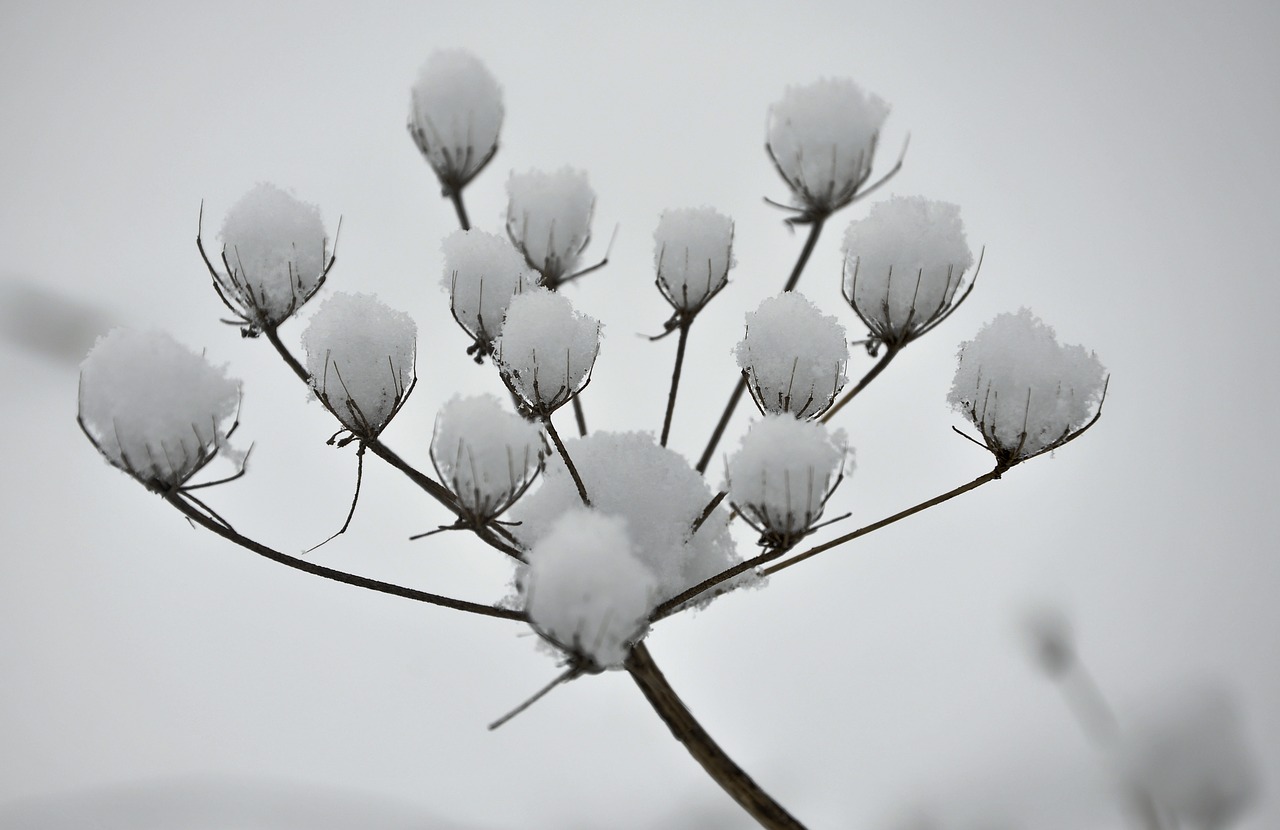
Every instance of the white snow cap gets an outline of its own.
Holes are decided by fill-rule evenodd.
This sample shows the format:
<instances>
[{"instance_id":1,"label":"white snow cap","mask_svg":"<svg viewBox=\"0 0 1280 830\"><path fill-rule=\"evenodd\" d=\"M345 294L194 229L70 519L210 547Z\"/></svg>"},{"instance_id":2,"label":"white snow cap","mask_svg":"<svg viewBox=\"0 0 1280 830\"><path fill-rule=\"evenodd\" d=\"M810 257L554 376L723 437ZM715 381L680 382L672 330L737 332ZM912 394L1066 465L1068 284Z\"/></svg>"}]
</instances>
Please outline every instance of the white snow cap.
<instances>
[{"instance_id":1,"label":"white snow cap","mask_svg":"<svg viewBox=\"0 0 1280 830\"><path fill-rule=\"evenodd\" d=\"M560 514L546 533L530 551L528 571L524 583L525 608L534 627L558 645L590 661L595 669L620 668L631 646L646 633L648 616L654 605L655 577L635 558L625 519L580 508Z\"/></svg>"},{"instance_id":2,"label":"white snow cap","mask_svg":"<svg viewBox=\"0 0 1280 830\"><path fill-rule=\"evenodd\" d=\"M497 398L490 394L470 397L454 397L440 410L431 447L431 458L441 480L456 496L471 518L482 523L497 517L519 498L534 478L541 463L543 447L539 426L503 409Z\"/></svg>"},{"instance_id":3,"label":"white snow cap","mask_svg":"<svg viewBox=\"0 0 1280 830\"><path fill-rule=\"evenodd\" d=\"M800 421L785 415L769 415L753 424L742 440L740 449L729 459L727 471L729 498L744 516L764 531L761 542L769 546L784 547L802 538L821 517L825 500L843 470L847 453L845 435L842 429L830 434L820 423Z\"/></svg>"},{"instance_id":4,"label":"white snow cap","mask_svg":"<svg viewBox=\"0 0 1280 830\"><path fill-rule=\"evenodd\" d=\"M688 313L697 312L727 281L727 273L736 263L732 255L734 227L732 219L710 208L668 209L662 213L655 234L655 266L659 290L676 310Z\"/></svg>"},{"instance_id":5,"label":"white snow cap","mask_svg":"<svg viewBox=\"0 0 1280 830\"><path fill-rule=\"evenodd\" d=\"M234 415L239 401L240 383L227 377L224 369L217 368L161 331L144 332L117 328L100 338L80 366L79 419L88 436L108 461L152 490L167 490L183 484L225 446L228 419Z\"/></svg>"},{"instance_id":6,"label":"white snow cap","mask_svg":"<svg viewBox=\"0 0 1280 830\"><path fill-rule=\"evenodd\" d=\"M1257 770L1232 698L1220 689L1203 687L1180 690L1145 710L1144 721L1122 739L1121 768L1127 782L1140 793L1150 797L1167 826L1199 830L1222 830L1235 825L1257 799L1259 784Z\"/></svg>"},{"instance_id":7,"label":"white snow cap","mask_svg":"<svg viewBox=\"0 0 1280 830\"><path fill-rule=\"evenodd\" d=\"M762 302L756 311L746 314L746 334L734 350L738 365L747 372L749 388L761 409L771 414L788 413L797 418L813 418L826 411L847 381L845 370L848 358L848 348L844 329L834 316L824 315L804 296L796 292L784 292Z\"/></svg>"},{"instance_id":8,"label":"white snow cap","mask_svg":"<svg viewBox=\"0 0 1280 830\"><path fill-rule=\"evenodd\" d=\"M973 340L960 344L959 363L948 399L953 408L963 413L981 432L989 448L999 456L1015 461L1054 447L1089 422L1100 404L1105 384L1105 371L1095 355L1078 345L1060 346L1052 329L1025 308L1016 313L1001 313L979 331Z\"/></svg>"},{"instance_id":9,"label":"white snow cap","mask_svg":"<svg viewBox=\"0 0 1280 830\"><path fill-rule=\"evenodd\" d=\"M512 299L495 350L500 370L504 379L535 415L547 415L566 402L585 386L599 349L601 325L593 318L575 311L570 301L560 294L539 286L525 291Z\"/></svg>"},{"instance_id":10,"label":"white snow cap","mask_svg":"<svg viewBox=\"0 0 1280 830\"><path fill-rule=\"evenodd\" d=\"M874 204L865 218L851 222L844 239L845 268L844 295L875 338L890 345L907 343L948 311L965 272L973 265L973 256L966 241L958 205L916 197L896 197Z\"/></svg>"},{"instance_id":11,"label":"white snow cap","mask_svg":"<svg viewBox=\"0 0 1280 830\"><path fill-rule=\"evenodd\" d=\"M544 285L553 289L563 278L572 274L582 251L589 242L595 197L585 172L567 167L551 173L533 170L523 174L512 173L507 183L508 205L506 224L509 235L531 266L542 275Z\"/></svg>"},{"instance_id":12,"label":"white snow cap","mask_svg":"<svg viewBox=\"0 0 1280 830\"><path fill-rule=\"evenodd\" d=\"M335 293L321 305L302 334L302 342L312 386L318 397L348 430L360 438L375 438L398 410L415 378L416 326L408 315L390 308L371 295Z\"/></svg>"},{"instance_id":13,"label":"white snow cap","mask_svg":"<svg viewBox=\"0 0 1280 830\"><path fill-rule=\"evenodd\" d=\"M224 297L255 331L276 326L294 313L319 288L328 260L327 240L318 207L300 201L275 185L261 182L243 196L226 215L220 234L224 256L231 273L224 274L214 263L214 269Z\"/></svg>"},{"instance_id":14,"label":"white snow cap","mask_svg":"<svg viewBox=\"0 0 1280 830\"><path fill-rule=\"evenodd\" d=\"M506 311L513 296L527 287L537 285L537 274L528 268L522 256L507 239L499 235L477 230L456 230L443 239L444 263L443 287L450 293L452 313L459 324L476 342L477 359L491 351L492 344L501 329Z\"/></svg>"},{"instance_id":15,"label":"white snow cap","mask_svg":"<svg viewBox=\"0 0 1280 830\"><path fill-rule=\"evenodd\" d=\"M825 214L848 203L871 171L879 131L889 112L889 105L877 96L868 94L849 79L823 79L806 86L789 86L780 100L770 107L767 131L767 149L800 206Z\"/></svg>"},{"instance_id":16,"label":"white snow cap","mask_svg":"<svg viewBox=\"0 0 1280 830\"><path fill-rule=\"evenodd\" d=\"M409 129L414 140L447 191L460 188L469 182L496 152L504 113L501 90L495 78L475 56L462 50L446 50L433 53L422 69L412 90Z\"/></svg>"},{"instance_id":17,"label":"white snow cap","mask_svg":"<svg viewBox=\"0 0 1280 830\"><path fill-rule=\"evenodd\" d=\"M565 445L598 513L625 517L635 554L657 580L657 600L666 600L740 562L728 527L728 511L718 506L693 535L692 528L714 496L704 478L678 453L659 446L651 434L595 432L586 437L566 439ZM513 509L511 517L522 523L512 530L524 545L540 545L560 516L581 506L577 489L558 453L550 454L542 483ZM743 579L718 586L721 592L750 578L748 574ZM695 604L705 604L711 597L706 595Z\"/></svg>"}]
</instances>

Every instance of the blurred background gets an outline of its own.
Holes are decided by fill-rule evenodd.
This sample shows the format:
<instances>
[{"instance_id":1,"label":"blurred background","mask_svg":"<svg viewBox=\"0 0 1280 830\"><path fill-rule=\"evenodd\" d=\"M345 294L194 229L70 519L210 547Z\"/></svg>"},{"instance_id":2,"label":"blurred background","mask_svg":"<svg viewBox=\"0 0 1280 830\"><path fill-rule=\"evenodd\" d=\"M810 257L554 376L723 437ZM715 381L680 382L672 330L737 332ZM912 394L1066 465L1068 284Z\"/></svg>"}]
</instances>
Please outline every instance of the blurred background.
<instances>
[{"instance_id":1,"label":"blurred background","mask_svg":"<svg viewBox=\"0 0 1280 830\"><path fill-rule=\"evenodd\" d=\"M610 264L565 292L605 325L605 343L583 406L592 429L659 430L675 342L648 343L669 312L652 284L652 231L663 208L709 205L735 218L737 269L693 330L671 446L696 458L736 378L732 355L745 312L780 289L803 241L761 197L787 198L763 151L766 110L788 85L848 76L891 103L878 170L912 137L903 172L883 191L959 203L972 247L987 246L979 287L952 319L910 348L839 418L857 452L857 469L835 500L849 530L954 487L990 468L990 458L950 430L962 421L945 406L957 346L997 313L1028 305L1067 341L1094 349L1112 376L1104 417L1088 436L975 492L777 575L770 584L659 624L648 643L672 683L722 746L803 822L816 827L1106 830L1130 826L1113 763L1090 742L1061 693L1030 659L1021 622L1030 609L1057 608L1071 620L1079 653L1125 731L1188 689L1230 700L1258 785L1240 830L1280 827L1280 572L1275 525L1275 265L1280 7L1268 2L796 2L617 3L25 2L0 6L0 365L6 453L0 489L0 826L19 828L734 828L750 823L676 743L623 673L577 680L493 734L484 727L556 674L555 662L518 623L467 616L305 577L203 533L97 457L75 425L77 364L96 336L115 325L163 328L245 381L240 446L255 445L248 476L205 495L242 532L290 552L313 546L341 526L355 477L354 452L323 445L336 427L267 347L227 326L193 243L201 200L210 239L228 208L257 181L271 181L320 206L330 234L343 217L338 259L327 289L372 292L418 321L418 390L383 437L400 454L424 467L436 408L455 393L499 390L495 370L472 364L441 289L440 241L457 220L405 131L410 85L433 49L461 47L476 53L504 86L506 119L498 157L465 193L474 226L500 229L509 171L583 167L598 195L592 262L618 226ZM311 556L323 564L480 602L508 592L507 560L457 534L406 541L447 516L398 474L370 457L352 530ZM862 203L830 220L798 288L860 338L865 334L840 298L840 238ZM744 406L721 447L730 452L750 420ZM857 378L872 362L856 351L849 372ZM295 350L303 321L281 328Z\"/></svg>"}]
</instances>

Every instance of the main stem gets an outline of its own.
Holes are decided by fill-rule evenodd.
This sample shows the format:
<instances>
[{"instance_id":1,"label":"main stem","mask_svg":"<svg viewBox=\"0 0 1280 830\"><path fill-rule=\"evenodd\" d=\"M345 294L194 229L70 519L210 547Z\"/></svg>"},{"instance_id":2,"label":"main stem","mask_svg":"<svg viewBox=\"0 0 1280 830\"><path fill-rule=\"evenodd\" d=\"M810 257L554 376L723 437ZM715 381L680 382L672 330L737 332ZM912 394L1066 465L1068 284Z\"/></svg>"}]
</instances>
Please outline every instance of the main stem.
<instances>
[{"instance_id":1,"label":"main stem","mask_svg":"<svg viewBox=\"0 0 1280 830\"><path fill-rule=\"evenodd\" d=\"M668 440L677 394L691 321L682 319L679 325L677 348L668 400L659 445L666 448Z\"/></svg>"},{"instance_id":2,"label":"main stem","mask_svg":"<svg viewBox=\"0 0 1280 830\"><path fill-rule=\"evenodd\" d=\"M862 378L854 387L847 392L818 420L822 423L827 423L842 408L859 393L884 370L898 352L901 347L888 346L884 355Z\"/></svg>"},{"instance_id":3,"label":"main stem","mask_svg":"<svg viewBox=\"0 0 1280 830\"><path fill-rule=\"evenodd\" d=\"M451 188L448 195L455 209L461 229L468 232L471 228L468 216L463 201L461 188Z\"/></svg>"},{"instance_id":4,"label":"main stem","mask_svg":"<svg viewBox=\"0 0 1280 830\"><path fill-rule=\"evenodd\" d=\"M704 769L735 801L764 827L773 830L804 830L804 826L772 798L722 750L695 718L672 688L644 645L640 643L633 648L624 665L652 707L669 728L674 736Z\"/></svg>"},{"instance_id":5,"label":"main stem","mask_svg":"<svg viewBox=\"0 0 1280 830\"><path fill-rule=\"evenodd\" d=\"M576 486L584 506L591 507L591 503L583 482L557 431L552 422L550 414L543 416L543 421L549 434L568 470Z\"/></svg>"}]
</instances>

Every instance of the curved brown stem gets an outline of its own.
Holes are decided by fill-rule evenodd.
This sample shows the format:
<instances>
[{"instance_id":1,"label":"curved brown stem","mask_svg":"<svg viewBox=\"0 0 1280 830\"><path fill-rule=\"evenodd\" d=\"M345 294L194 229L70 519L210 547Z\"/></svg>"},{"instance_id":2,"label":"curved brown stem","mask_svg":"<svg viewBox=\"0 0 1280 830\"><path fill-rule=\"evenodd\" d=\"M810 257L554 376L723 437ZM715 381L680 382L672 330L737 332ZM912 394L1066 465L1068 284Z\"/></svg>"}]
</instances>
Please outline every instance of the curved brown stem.
<instances>
[{"instance_id":1,"label":"curved brown stem","mask_svg":"<svg viewBox=\"0 0 1280 830\"><path fill-rule=\"evenodd\" d=\"M455 209L461 229L468 232L471 228L469 220L462 197L462 187L450 188L448 195Z\"/></svg>"},{"instance_id":2,"label":"curved brown stem","mask_svg":"<svg viewBox=\"0 0 1280 830\"><path fill-rule=\"evenodd\" d=\"M887 346L885 354L862 378L853 388L848 391L818 420L822 423L827 423L833 416L877 377L887 366L898 352L901 347Z\"/></svg>"},{"instance_id":3,"label":"curved brown stem","mask_svg":"<svg viewBox=\"0 0 1280 830\"><path fill-rule=\"evenodd\" d=\"M591 507L591 503L584 484L575 465L566 450L549 414L543 417L544 424L559 454L570 474L576 486L579 495L584 506Z\"/></svg>"},{"instance_id":4,"label":"curved brown stem","mask_svg":"<svg viewBox=\"0 0 1280 830\"><path fill-rule=\"evenodd\" d=\"M668 400L659 445L666 448L669 435L677 394L691 321L682 320L679 329L677 348Z\"/></svg>"}]
</instances>

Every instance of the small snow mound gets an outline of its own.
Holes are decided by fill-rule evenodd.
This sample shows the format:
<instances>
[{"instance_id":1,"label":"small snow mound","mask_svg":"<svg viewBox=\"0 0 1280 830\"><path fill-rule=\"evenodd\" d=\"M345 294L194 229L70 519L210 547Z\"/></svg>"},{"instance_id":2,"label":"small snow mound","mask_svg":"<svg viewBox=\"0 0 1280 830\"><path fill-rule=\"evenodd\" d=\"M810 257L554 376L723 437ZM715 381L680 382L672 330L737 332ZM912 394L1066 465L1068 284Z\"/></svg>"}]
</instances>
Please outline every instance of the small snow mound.
<instances>
[{"instance_id":1,"label":"small snow mound","mask_svg":"<svg viewBox=\"0 0 1280 830\"><path fill-rule=\"evenodd\" d=\"M655 232L655 266L659 289L675 310L689 314L695 313L726 284L728 270L736 264L732 254L734 227L731 219L710 208L665 210L662 214Z\"/></svg>"},{"instance_id":2,"label":"small snow mound","mask_svg":"<svg viewBox=\"0 0 1280 830\"><path fill-rule=\"evenodd\" d=\"M506 225L509 235L531 266L542 275L542 284L554 289L564 278L572 275L581 254L590 240L590 229L595 203L595 193L589 185L586 172L566 167L554 172L530 171L523 174L512 173L507 183L508 201Z\"/></svg>"},{"instance_id":3,"label":"small snow mound","mask_svg":"<svg viewBox=\"0 0 1280 830\"><path fill-rule=\"evenodd\" d=\"M455 495L470 517L479 523L484 523L500 515L520 497L536 475L542 460L543 447L540 427L504 409L492 394L469 397L454 397L440 410L431 447L431 458L441 480Z\"/></svg>"},{"instance_id":4,"label":"small snow mound","mask_svg":"<svg viewBox=\"0 0 1280 830\"><path fill-rule=\"evenodd\" d=\"M536 287L517 295L511 300L503 327L495 348L499 368L506 383L518 395L530 412L540 417L547 415L568 401L585 386L599 350L601 325L594 318L575 311L567 298L546 288Z\"/></svg>"},{"instance_id":5,"label":"small snow mound","mask_svg":"<svg viewBox=\"0 0 1280 830\"><path fill-rule=\"evenodd\" d=\"M456 230L443 239L444 263L443 286L450 294L452 312L459 325L474 339L477 358L491 352L493 341L501 330L505 314L513 296L537 283L537 275L527 267L522 256L507 239L499 235L477 230Z\"/></svg>"},{"instance_id":6,"label":"small snow mound","mask_svg":"<svg viewBox=\"0 0 1280 830\"><path fill-rule=\"evenodd\" d=\"M795 292L784 292L762 302L756 311L746 314L746 334L734 350L738 364L747 374L749 388L761 409L771 414L786 413L800 419L817 417L827 410L847 381L845 370L848 359L848 348L844 329L834 316L824 315L804 296Z\"/></svg>"},{"instance_id":7,"label":"small snow mound","mask_svg":"<svg viewBox=\"0 0 1280 830\"><path fill-rule=\"evenodd\" d=\"M461 189L483 168L496 152L504 114L501 89L493 76L478 58L462 50L437 51L428 59L412 89L409 129L415 143L448 191Z\"/></svg>"}]
</instances>

